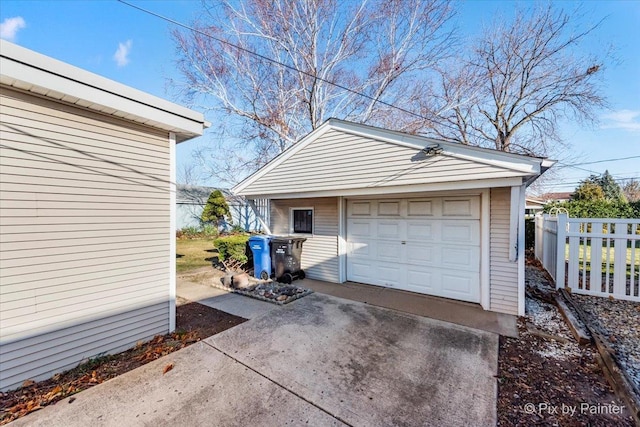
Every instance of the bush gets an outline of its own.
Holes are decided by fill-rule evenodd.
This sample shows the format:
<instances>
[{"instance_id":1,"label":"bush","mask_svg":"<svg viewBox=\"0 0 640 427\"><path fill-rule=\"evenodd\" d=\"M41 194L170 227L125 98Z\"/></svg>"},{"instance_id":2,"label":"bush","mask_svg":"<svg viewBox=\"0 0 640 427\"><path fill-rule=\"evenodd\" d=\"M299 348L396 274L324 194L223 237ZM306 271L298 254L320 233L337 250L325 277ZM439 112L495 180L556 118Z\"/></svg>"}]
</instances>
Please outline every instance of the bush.
<instances>
[{"instance_id":1,"label":"bush","mask_svg":"<svg viewBox=\"0 0 640 427\"><path fill-rule=\"evenodd\" d=\"M535 249L535 219L531 218L532 219L525 219L525 249Z\"/></svg>"},{"instance_id":2,"label":"bush","mask_svg":"<svg viewBox=\"0 0 640 427\"><path fill-rule=\"evenodd\" d=\"M250 251L248 247L248 242L249 236L242 234L236 234L218 238L214 240L214 246L218 249L220 261L229 262L227 261L237 262L244 265L249 261L249 257Z\"/></svg>"},{"instance_id":3,"label":"bush","mask_svg":"<svg viewBox=\"0 0 640 427\"><path fill-rule=\"evenodd\" d=\"M633 204L623 201L595 200L572 200L567 202L556 202L545 205L544 212L547 213L554 207L567 209L570 217L575 218L640 218L640 210Z\"/></svg>"},{"instance_id":4,"label":"bush","mask_svg":"<svg viewBox=\"0 0 640 427\"><path fill-rule=\"evenodd\" d=\"M210 224L206 224L201 227L189 226L176 231L176 237L179 239L194 239L209 238L218 236L218 232L215 226Z\"/></svg>"}]
</instances>

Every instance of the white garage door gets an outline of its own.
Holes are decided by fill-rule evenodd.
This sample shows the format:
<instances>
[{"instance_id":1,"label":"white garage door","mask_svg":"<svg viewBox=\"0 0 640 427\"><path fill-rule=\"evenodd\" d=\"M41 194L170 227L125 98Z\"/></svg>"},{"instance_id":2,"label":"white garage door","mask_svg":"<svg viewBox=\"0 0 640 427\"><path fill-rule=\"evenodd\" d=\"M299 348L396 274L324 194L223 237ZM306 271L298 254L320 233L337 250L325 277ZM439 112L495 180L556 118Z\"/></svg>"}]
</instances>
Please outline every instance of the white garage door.
<instances>
[{"instance_id":1,"label":"white garage door","mask_svg":"<svg viewBox=\"0 0 640 427\"><path fill-rule=\"evenodd\" d=\"M351 281L401 289L432 295L479 303L480 293L480 200L478 196L465 197L449 197L405 199L349 200L347 206L347 279Z\"/></svg>"}]
</instances>

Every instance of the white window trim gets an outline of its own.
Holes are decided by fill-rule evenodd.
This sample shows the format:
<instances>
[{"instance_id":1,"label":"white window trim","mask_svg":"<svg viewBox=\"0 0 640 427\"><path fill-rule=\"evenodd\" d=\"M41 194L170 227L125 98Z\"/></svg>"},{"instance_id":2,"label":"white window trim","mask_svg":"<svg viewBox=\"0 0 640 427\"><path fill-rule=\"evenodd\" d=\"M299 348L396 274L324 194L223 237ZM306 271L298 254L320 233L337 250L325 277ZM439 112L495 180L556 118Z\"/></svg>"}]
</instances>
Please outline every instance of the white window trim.
<instances>
[{"instance_id":1,"label":"white window trim","mask_svg":"<svg viewBox=\"0 0 640 427\"><path fill-rule=\"evenodd\" d=\"M316 228L315 223L315 212L314 207L294 207L289 207L289 234L297 236L314 236ZM294 233L294 217L293 212L296 210L312 210L312 233Z\"/></svg>"}]
</instances>

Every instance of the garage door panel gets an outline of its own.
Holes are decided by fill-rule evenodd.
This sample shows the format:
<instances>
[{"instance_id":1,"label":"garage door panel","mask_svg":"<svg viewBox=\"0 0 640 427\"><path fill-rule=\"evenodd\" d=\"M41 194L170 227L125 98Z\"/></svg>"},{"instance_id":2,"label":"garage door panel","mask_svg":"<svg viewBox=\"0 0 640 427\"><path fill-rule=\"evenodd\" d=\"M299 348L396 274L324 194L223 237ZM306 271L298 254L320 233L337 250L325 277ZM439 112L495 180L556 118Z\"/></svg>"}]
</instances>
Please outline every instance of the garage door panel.
<instances>
[{"instance_id":1,"label":"garage door panel","mask_svg":"<svg viewBox=\"0 0 640 427\"><path fill-rule=\"evenodd\" d=\"M377 241L376 244L376 250L377 260L382 260L391 261L399 263L403 260L403 255L404 253L403 246L400 242L396 241Z\"/></svg>"},{"instance_id":2,"label":"garage door panel","mask_svg":"<svg viewBox=\"0 0 640 427\"><path fill-rule=\"evenodd\" d=\"M349 215L358 216L371 216L372 212L373 212L372 207L372 203L368 201L355 201L350 204L349 209Z\"/></svg>"},{"instance_id":3,"label":"garage door panel","mask_svg":"<svg viewBox=\"0 0 640 427\"><path fill-rule=\"evenodd\" d=\"M428 294L438 294L437 290L440 285L436 282L437 278L432 268L413 266L409 266L407 269L407 285L406 289L410 291Z\"/></svg>"},{"instance_id":4,"label":"garage door panel","mask_svg":"<svg viewBox=\"0 0 640 427\"><path fill-rule=\"evenodd\" d=\"M456 197L452 198L442 198L442 217L449 218L455 217L460 218L479 219L479 198L475 197Z\"/></svg>"},{"instance_id":5,"label":"garage door panel","mask_svg":"<svg viewBox=\"0 0 640 427\"><path fill-rule=\"evenodd\" d=\"M349 220L347 226L348 230L347 239L351 240L355 238L369 239L372 235L372 231L376 224L374 220Z\"/></svg>"},{"instance_id":6,"label":"garage door panel","mask_svg":"<svg viewBox=\"0 0 640 427\"><path fill-rule=\"evenodd\" d=\"M408 221L406 225L407 229L407 236L406 240L410 241L415 240L420 240L424 241L433 240L435 236L436 229L438 228L438 224L434 221L415 221L411 220L413 221Z\"/></svg>"},{"instance_id":7,"label":"garage door panel","mask_svg":"<svg viewBox=\"0 0 640 427\"><path fill-rule=\"evenodd\" d=\"M408 200L407 216L412 217L418 217L433 216L434 212L434 202L431 200Z\"/></svg>"},{"instance_id":8,"label":"garage door panel","mask_svg":"<svg viewBox=\"0 0 640 427\"><path fill-rule=\"evenodd\" d=\"M441 260L440 264L442 267L468 271L479 272L480 256L480 251L478 247L450 246L441 247Z\"/></svg>"},{"instance_id":9,"label":"garage door panel","mask_svg":"<svg viewBox=\"0 0 640 427\"><path fill-rule=\"evenodd\" d=\"M403 237L402 229L403 224L399 221L389 221L379 220L377 223L377 234L374 238L381 239L394 239L400 241Z\"/></svg>"},{"instance_id":10,"label":"garage door panel","mask_svg":"<svg viewBox=\"0 0 640 427\"><path fill-rule=\"evenodd\" d=\"M408 264L417 265L426 265L433 266L438 265L440 261L439 250L433 245L420 244L408 242L406 245L406 260Z\"/></svg>"},{"instance_id":11,"label":"garage door panel","mask_svg":"<svg viewBox=\"0 0 640 427\"><path fill-rule=\"evenodd\" d=\"M378 283L373 284L379 284L383 286L388 286L396 288L401 288L401 282L405 278L401 277L403 271L397 263L389 263L385 262L383 263L379 263L377 266Z\"/></svg>"},{"instance_id":12,"label":"garage door panel","mask_svg":"<svg viewBox=\"0 0 640 427\"><path fill-rule=\"evenodd\" d=\"M376 252L376 242L366 241L350 241L349 244L349 257L371 259L375 258Z\"/></svg>"},{"instance_id":13,"label":"garage door panel","mask_svg":"<svg viewBox=\"0 0 640 427\"><path fill-rule=\"evenodd\" d=\"M400 205L400 201L378 201L377 206L377 212L378 216L392 216L399 217L401 213L400 211L401 207Z\"/></svg>"},{"instance_id":14,"label":"garage door panel","mask_svg":"<svg viewBox=\"0 0 640 427\"><path fill-rule=\"evenodd\" d=\"M372 267L373 262L366 260L358 259L354 259L350 261L349 272L350 280L357 281L361 281L367 284L371 277Z\"/></svg>"},{"instance_id":15,"label":"garage door panel","mask_svg":"<svg viewBox=\"0 0 640 427\"><path fill-rule=\"evenodd\" d=\"M479 221L444 221L441 226L441 241L447 243L479 245Z\"/></svg>"},{"instance_id":16,"label":"garage door panel","mask_svg":"<svg viewBox=\"0 0 640 427\"><path fill-rule=\"evenodd\" d=\"M441 279L441 295L445 297L472 302L477 302L479 298L479 291L477 274L470 272L458 272L454 273L445 271L440 275Z\"/></svg>"}]
</instances>

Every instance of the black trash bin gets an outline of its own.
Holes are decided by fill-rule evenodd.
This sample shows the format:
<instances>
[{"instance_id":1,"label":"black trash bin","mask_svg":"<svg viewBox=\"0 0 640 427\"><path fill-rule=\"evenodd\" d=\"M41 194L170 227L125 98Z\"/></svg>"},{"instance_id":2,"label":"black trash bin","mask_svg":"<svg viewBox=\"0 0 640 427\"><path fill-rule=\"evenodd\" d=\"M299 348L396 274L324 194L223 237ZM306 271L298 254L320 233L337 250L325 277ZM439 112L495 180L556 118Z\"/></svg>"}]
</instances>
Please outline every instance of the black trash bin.
<instances>
[{"instance_id":1,"label":"black trash bin","mask_svg":"<svg viewBox=\"0 0 640 427\"><path fill-rule=\"evenodd\" d=\"M302 246L306 238L292 237L273 237L271 240L271 258L275 280L283 283L290 284L295 279L304 279L305 274L301 267Z\"/></svg>"}]
</instances>

